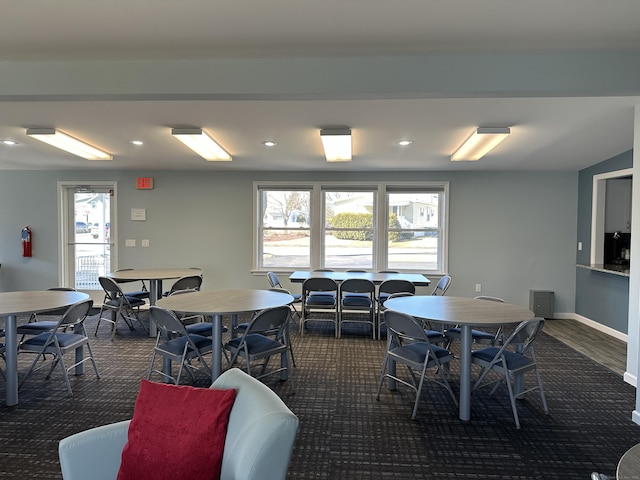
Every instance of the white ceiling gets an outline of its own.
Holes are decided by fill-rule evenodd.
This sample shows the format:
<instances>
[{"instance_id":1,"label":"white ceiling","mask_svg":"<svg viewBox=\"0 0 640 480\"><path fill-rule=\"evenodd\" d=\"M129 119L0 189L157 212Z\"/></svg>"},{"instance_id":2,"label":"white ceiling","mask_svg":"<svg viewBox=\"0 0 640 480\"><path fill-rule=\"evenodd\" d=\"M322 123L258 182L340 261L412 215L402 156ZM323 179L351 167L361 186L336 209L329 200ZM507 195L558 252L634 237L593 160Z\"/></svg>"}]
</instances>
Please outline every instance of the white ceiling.
<instances>
[{"instance_id":1,"label":"white ceiling","mask_svg":"<svg viewBox=\"0 0 640 480\"><path fill-rule=\"evenodd\" d=\"M20 143L13 147L0 145L0 169L117 168L191 169L336 170L578 169L633 148L633 107L640 103L640 96L580 98L438 98L342 100L206 100L168 101L43 101L32 98L0 102L0 140L11 138ZM515 1L509 0L326 0L322 2L299 0L185 0L178 2L151 0L113 0L109 2L31 0L5 3L0 16L0 61L87 60L349 56L506 52L566 52L640 49L640 1L558 0ZM25 137L24 126L54 126L99 145L114 154L113 162L87 162ZM233 163L206 163L167 134L167 125L216 125L214 135L234 157ZM470 125L511 125L513 134L490 155L478 162L451 163L448 157L470 131ZM337 123L353 128L354 161L346 165L327 164L323 159L317 127ZM415 142L403 150L393 143L407 137ZM279 144L268 150L260 144L270 138ZM135 148L129 141L140 138L146 144Z\"/></svg>"}]
</instances>

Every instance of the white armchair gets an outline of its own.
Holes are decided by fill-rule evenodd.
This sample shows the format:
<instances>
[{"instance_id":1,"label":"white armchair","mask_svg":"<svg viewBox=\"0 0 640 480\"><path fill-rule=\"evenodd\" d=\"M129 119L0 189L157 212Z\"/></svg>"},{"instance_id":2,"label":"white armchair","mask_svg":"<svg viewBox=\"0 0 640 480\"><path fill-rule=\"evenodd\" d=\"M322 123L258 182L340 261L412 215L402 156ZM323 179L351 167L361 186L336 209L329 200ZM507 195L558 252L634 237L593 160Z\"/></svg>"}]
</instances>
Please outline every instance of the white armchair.
<instances>
[{"instance_id":1,"label":"white armchair","mask_svg":"<svg viewBox=\"0 0 640 480\"><path fill-rule=\"evenodd\" d=\"M270 480L285 479L299 421L296 417L273 391L259 381L234 367L225 372L213 382L212 388L226 389L235 388L237 393L229 418L221 471L221 480ZM64 480L111 480L116 479L120 465L122 450L127 441L128 420L84 431L65 438L59 442L59 457Z\"/></svg>"}]
</instances>

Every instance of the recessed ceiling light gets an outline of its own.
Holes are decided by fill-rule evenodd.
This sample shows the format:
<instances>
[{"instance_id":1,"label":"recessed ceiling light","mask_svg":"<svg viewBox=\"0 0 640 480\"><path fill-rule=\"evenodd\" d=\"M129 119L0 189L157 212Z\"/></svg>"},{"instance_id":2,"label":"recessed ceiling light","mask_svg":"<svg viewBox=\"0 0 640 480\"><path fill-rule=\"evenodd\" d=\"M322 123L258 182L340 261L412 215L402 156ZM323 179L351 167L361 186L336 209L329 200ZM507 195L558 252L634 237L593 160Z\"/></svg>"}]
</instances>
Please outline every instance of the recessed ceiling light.
<instances>
[{"instance_id":1,"label":"recessed ceiling light","mask_svg":"<svg viewBox=\"0 0 640 480\"><path fill-rule=\"evenodd\" d=\"M262 142L265 147L275 147L277 144L277 142L268 140L263 142Z\"/></svg>"},{"instance_id":2,"label":"recessed ceiling light","mask_svg":"<svg viewBox=\"0 0 640 480\"><path fill-rule=\"evenodd\" d=\"M13 145L17 145L17 142L14 141L9 139L5 139L7 140L2 140L2 142L3 144L12 146Z\"/></svg>"},{"instance_id":3,"label":"recessed ceiling light","mask_svg":"<svg viewBox=\"0 0 640 480\"><path fill-rule=\"evenodd\" d=\"M134 145L139 146L143 145L143 141L139 140L133 140L130 142Z\"/></svg>"},{"instance_id":4,"label":"recessed ceiling light","mask_svg":"<svg viewBox=\"0 0 640 480\"><path fill-rule=\"evenodd\" d=\"M411 140L401 140L397 142L397 145L402 146L407 146L412 144L414 142Z\"/></svg>"}]
</instances>

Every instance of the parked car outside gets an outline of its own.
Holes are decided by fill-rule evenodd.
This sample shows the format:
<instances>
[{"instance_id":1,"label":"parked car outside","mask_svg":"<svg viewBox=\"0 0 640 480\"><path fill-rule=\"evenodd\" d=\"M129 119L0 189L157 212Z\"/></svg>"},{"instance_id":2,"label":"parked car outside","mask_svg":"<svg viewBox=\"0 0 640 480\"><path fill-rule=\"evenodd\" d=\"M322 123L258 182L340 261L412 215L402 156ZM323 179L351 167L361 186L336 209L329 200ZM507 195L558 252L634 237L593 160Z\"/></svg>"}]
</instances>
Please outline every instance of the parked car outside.
<instances>
[{"instance_id":1,"label":"parked car outside","mask_svg":"<svg viewBox=\"0 0 640 480\"><path fill-rule=\"evenodd\" d=\"M89 233L90 231L90 227L84 222L79 222L79 221L75 223L75 229L76 233Z\"/></svg>"}]
</instances>

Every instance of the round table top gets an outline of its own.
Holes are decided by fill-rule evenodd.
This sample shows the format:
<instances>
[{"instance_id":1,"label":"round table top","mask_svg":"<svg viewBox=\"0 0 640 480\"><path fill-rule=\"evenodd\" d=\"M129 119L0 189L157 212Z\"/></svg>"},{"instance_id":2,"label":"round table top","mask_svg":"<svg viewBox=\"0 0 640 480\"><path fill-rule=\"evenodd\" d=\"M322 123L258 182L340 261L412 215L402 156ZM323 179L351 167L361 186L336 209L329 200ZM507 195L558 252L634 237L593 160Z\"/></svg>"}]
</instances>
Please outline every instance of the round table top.
<instances>
[{"instance_id":1,"label":"round table top","mask_svg":"<svg viewBox=\"0 0 640 480\"><path fill-rule=\"evenodd\" d=\"M620 458L617 468L617 480L631 480L640 478L640 444L637 444L631 448Z\"/></svg>"},{"instance_id":2,"label":"round table top","mask_svg":"<svg viewBox=\"0 0 640 480\"><path fill-rule=\"evenodd\" d=\"M218 315L233 314L258 311L268 308L272 308L290 304L294 301L293 296L286 293L268 290L261 290L241 289L239 290L221 290L192 292L185 294L174 295L160 299L156 304L160 307L180 313L188 313Z\"/></svg>"},{"instance_id":3,"label":"round table top","mask_svg":"<svg viewBox=\"0 0 640 480\"><path fill-rule=\"evenodd\" d=\"M107 276L116 280L158 280L178 278L186 276L198 275L202 274L202 270L195 268L155 268L151 269L129 269L110 272Z\"/></svg>"},{"instance_id":4,"label":"round table top","mask_svg":"<svg viewBox=\"0 0 640 480\"><path fill-rule=\"evenodd\" d=\"M407 314L417 318L445 323L480 326L485 325L496 325L518 323L535 317L534 313L526 308L506 303L462 297L419 295L388 299L384 304L385 308Z\"/></svg>"},{"instance_id":5,"label":"round table top","mask_svg":"<svg viewBox=\"0 0 640 480\"><path fill-rule=\"evenodd\" d=\"M90 298L89 295L81 292L67 291L59 291L47 290L45 291L26 291L0 292L0 315L4 316L9 315L14 315L36 313L67 307L73 304Z\"/></svg>"}]
</instances>

